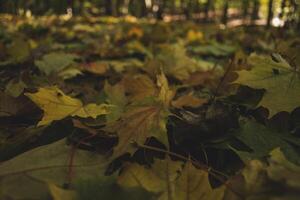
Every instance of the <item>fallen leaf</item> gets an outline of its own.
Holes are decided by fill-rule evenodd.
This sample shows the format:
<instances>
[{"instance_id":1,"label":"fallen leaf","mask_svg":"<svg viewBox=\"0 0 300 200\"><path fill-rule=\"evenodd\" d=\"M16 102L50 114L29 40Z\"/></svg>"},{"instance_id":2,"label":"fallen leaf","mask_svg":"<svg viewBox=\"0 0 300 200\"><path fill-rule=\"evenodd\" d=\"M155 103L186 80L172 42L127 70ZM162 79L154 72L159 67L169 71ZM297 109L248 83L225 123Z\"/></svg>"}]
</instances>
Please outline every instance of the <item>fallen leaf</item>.
<instances>
[{"instance_id":1,"label":"fallen leaf","mask_svg":"<svg viewBox=\"0 0 300 200\"><path fill-rule=\"evenodd\" d=\"M189 47L188 50L193 54L195 54L199 56L206 56L210 55L218 57L223 57L228 56L232 54L236 51L236 47L228 44L223 44L216 42L212 42L211 44L201 45Z\"/></svg>"},{"instance_id":2,"label":"fallen leaf","mask_svg":"<svg viewBox=\"0 0 300 200\"><path fill-rule=\"evenodd\" d=\"M300 106L300 97L299 99L300 83L299 72L290 66L279 54L274 62L271 57L263 56L252 54L249 59L250 64L254 67L249 71L244 70L242 71L238 71L239 78L234 82L239 84L246 85L252 88L259 89L265 89L266 91L263 97L258 106L266 107L269 111L269 117L273 117L276 113L284 111L291 112L296 108Z\"/></svg>"},{"instance_id":3,"label":"fallen leaf","mask_svg":"<svg viewBox=\"0 0 300 200\"><path fill-rule=\"evenodd\" d=\"M156 160L150 169L137 164L130 164L124 169L119 178L118 181L119 184L124 187L142 187L148 191L153 192L159 195L158 200L186 200L188 199L193 200L222 200L224 196L225 186L222 186L216 189L212 189L210 185L208 177L208 173L200 169L195 168L190 162L186 163L183 169L182 168L183 163L178 161L173 161L169 159L164 160Z\"/></svg>"},{"instance_id":4,"label":"fallen leaf","mask_svg":"<svg viewBox=\"0 0 300 200\"><path fill-rule=\"evenodd\" d=\"M186 199L195 200L223 200L224 194L226 188L224 185L218 188L214 189L211 186L209 181L208 174L206 171L199 169L195 168L191 162L187 162L184 167L182 171L180 176L176 182L175 199L178 200L188 200ZM164 198L167 199L169 198Z\"/></svg>"},{"instance_id":5,"label":"fallen leaf","mask_svg":"<svg viewBox=\"0 0 300 200\"><path fill-rule=\"evenodd\" d=\"M79 69L75 68L71 68L73 67L64 69L58 73L58 76L62 77L64 80L73 78L79 75L82 75L82 73Z\"/></svg>"},{"instance_id":6,"label":"fallen leaf","mask_svg":"<svg viewBox=\"0 0 300 200\"><path fill-rule=\"evenodd\" d=\"M182 109L184 107L189 107L196 108L208 102L208 100L207 99L203 99L195 97L192 93L189 94L181 96L175 100L172 101L172 106L176 107L174 108L178 108Z\"/></svg>"},{"instance_id":7,"label":"fallen leaf","mask_svg":"<svg viewBox=\"0 0 300 200\"><path fill-rule=\"evenodd\" d=\"M270 157L269 159L270 165L266 168L269 177L273 180L277 181L278 182L283 182L288 185L288 186L299 190L300 188L300 168L297 164L292 163L288 160L287 159L284 154L280 149L281 148L276 148L270 153Z\"/></svg>"},{"instance_id":8,"label":"fallen leaf","mask_svg":"<svg viewBox=\"0 0 300 200\"><path fill-rule=\"evenodd\" d=\"M41 60L37 60L36 59L35 64L39 69L39 70L43 72L47 75L50 75L51 73L58 72L68 67L73 64L75 64L75 61L74 61L77 57L76 55L64 53L50 53L45 55L44 55Z\"/></svg>"},{"instance_id":9,"label":"fallen leaf","mask_svg":"<svg viewBox=\"0 0 300 200\"><path fill-rule=\"evenodd\" d=\"M95 62L89 63L83 67L83 69L94 74L101 75L105 74L108 70L109 68L109 64L106 62L99 61Z\"/></svg>"},{"instance_id":10,"label":"fallen leaf","mask_svg":"<svg viewBox=\"0 0 300 200\"><path fill-rule=\"evenodd\" d=\"M175 92L169 88L169 84L167 79L164 73L162 71L160 75L157 75L157 85L160 89L158 96L158 99L167 107L168 107L171 101L175 95Z\"/></svg>"},{"instance_id":11,"label":"fallen leaf","mask_svg":"<svg viewBox=\"0 0 300 200\"><path fill-rule=\"evenodd\" d=\"M137 164L130 164L124 168L118 179L118 183L123 187L128 188L137 187L141 187L145 189L150 192L154 192L155 193L160 194L159 200L170 199L176 199L175 193L177 188L175 188L176 179L178 178L178 174L181 169L182 162L177 161L171 161L169 158L165 160L155 160L154 164L149 168L147 168Z\"/></svg>"},{"instance_id":12,"label":"fallen leaf","mask_svg":"<svg viewBox=\"0 0 300 200\"><path fill-rule=\"evenodd\" d=\"M19 96L23 93L24 89L28 86L21 80L20 80L16 82L15 80L12 80L6 85L5 92L6 93L15 98Z\"/></svg>"},{"instance_id":13,"label":"fallen leaf","mask_svg":"<svg viewBox=\"0 0 300 200\"><path fill-rule=\"evenodd\" d=\"M206 86L206 85L211 83L215 78L215 75L213 71L207 71L205 72L198 72L191 74L189 78L183 81L184 84L191 86Z\"/></svg>"},{"instance_id":14,"label":"fallen leaf","mask_svg":"<svg viewBox=\"0 0 300 200\"><path fill-rule=\"evenodd\" d=\"M30 56L30 46L24 39L20 38L14 38L12 43L8 46L6 48L7 53L9 57L8 56L7 60L0 62L0 66L5 65L11 64L15 64L23 62Z\"/></svg>"},{"instance_id":15,"label":"fallen leaf","mask_svg":"<svg viewBox=\"0 0 300 200\"><path fill-rule=\"evenodd\" d=\"M67 182L68 173L69 167L68 163L70 158L70 151L72 147L67 145L67 141L64 139L54 143L36 148L0 164L0 200L3 196L14 197L13 199L46 199L47 194L53 193L51 195L58 199L64 195L70 196L68 192L64 191L56 186L61 186ZM91 152L81 150L77 150L73 162L73 174L72 179L75 186L86 180L105 179L104 171L109 162L102 157L104 156L97 155ZM50 192L49 189L49 184L50 186Z\"/></svg>"},{"instance_id":16,"label":"fallen leaf","mask_svg":"<svg viewBox=\"0 0 300 200\"><path fill-rule=\"evenodd\" d=\"M298 151L292 147L295 146L300 146L300 143L298 139L287 132L282 133L268 128L263 125L253 121L249 120L241 124L241 128L236 131L235 137L251 148L251 151L237 151L241 158L245 160L258 159L262 158L268 155L273 150L280 147L283 152L288 159L294 163L300 163L300 155L296 152ZM293 146L289 142L290 140L294 141Z\"/></svg>"},{"instance_id":17,"label":"fallen leaf","mask_svg":"<svg viewBox=\"0 0 300 200\"><path fill-rule=\"evenodd\" d=\"M122 80L126 90L126 93L128 93L130 97L131 101L137 101L145 99L147 97L155 96L157 92L157 89L155 84L154 83L147 75L139 74L140 75L136 75L130 76L132 75L124 76L124 78Z\"/></svg>"},{"instance_id":18,"label":"fallen leaf","mask_svg":"<svg viewBox=\"0 0 300 200\"><path fill-rule=\"evenodd\" d=\"M39 88L38 93L25 93L25 95L31 99L35 103L44 111L44 115L42 119L38 124L38 126L46 125L50 124L53 120L60 120L68 116L76 116L84 118L90 117L95 118L100 115L104 115L109 113L109 109L111 106L104 104L99 105L93 104L89 104L84 107L80 100L70 97L66 95L59 89L55 86L51 87L45 88Z\"/></svg>"},{"instance_id":19,"label":"fallen leaf","mask_svg":"<svg viewBox=\"0 0 300 200\"><path fill-rule=\"evenodd\" d=\"M128 102L127 98L125 95L125 89L123 84L121 83L120 82L114 85L111 85L107 82L105 82L104 89L104 91L107 96L107 102L110 104L114 105L106 116L107 121L109 122L114 121L120 118L120 117L124 111L126 106Z\"/></svg>"},{"instance_id":20,"label":"fallen leaf","mask_svg":"<svg viewBox=\"0 0 300 200\"><path fill-rule=\"evenodd\" d=\"M186 50L183 44L179 43L179 44L165 46L162 50L162 52L158 55L156 59L160 62L164 72L168 75L170 75L180 80L185 80L189 78L190 74L197 71L197 65L196 61L186 55Z\"/></svg>"},{"instance_id":21,"label":"fallen leaf","mask_svg":"<svg viewBox=\"0 0 300 200\"><path fill-rule=\"evenodd\" d=\"M167 146L168 146L167 132L166 127L166 120L167 114L160 105L150 105L146 106L132 106L128 107L126 112L122 115L120 119L114 123L107 126L105 130L110 133L117 134L119 139L116 147L114 147L113 153L112 157L115 158L128 152L128 153L133 154L137 149L136 144L144 144L148 138L152 136L156 138L161 142Z\"/></svg>"},{"instance_id":22,"label":"fallen leaf","mask_svg":"<svg viewBox=\"0 0 300 200\"><path fill-rule=\"evenodd\" d=\"M30 114L31 111L34 110L35 105L27 98L23 96L19 96L18 98L13 98L12 96L8 95L5 93L0 91L0 97L1 95L0 102L0 117L4 117L20 115L20 114L23 115Z\"/></svg>"},{"instance_id":23,"label":"fallen leaf","mask_svg":"<svg viewBox=\"0 0 300 200\"><path fill-rule=\"evenodd\" d=\"M53 200L76 200L77 198L76 193L75 191L65 190L59 187L58 187L54 184L50 184L48 185L52 198L53 196Z\"/></svg>"}]
</instances>

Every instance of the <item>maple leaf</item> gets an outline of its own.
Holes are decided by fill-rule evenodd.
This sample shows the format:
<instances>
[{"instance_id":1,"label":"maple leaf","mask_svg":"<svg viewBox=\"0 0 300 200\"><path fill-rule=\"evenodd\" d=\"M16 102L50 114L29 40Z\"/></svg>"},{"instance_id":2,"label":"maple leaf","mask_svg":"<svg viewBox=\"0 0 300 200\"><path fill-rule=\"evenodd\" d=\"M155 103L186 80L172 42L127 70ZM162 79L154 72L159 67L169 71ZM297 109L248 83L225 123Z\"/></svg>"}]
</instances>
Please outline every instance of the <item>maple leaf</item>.
<instances>
[{"instance_id":1,"label":"maple leaf","mask_svg":"<svg viewBox=\"0 0 300 200\"><path fill-rule=\"evenodd\" d=\"M269 157L270 164L267 169L268 175L271 179L279 182L283 182L289 186L292 187L300 189L300 166L290 162L286 157L284 153L282 152L280 148L275 148L270 154L270 159Z\"/></svg>"},{"instance_id":2,"label":"maple leaf","mask_svg":"<svg viewBox=\"0 0 300 200\"><path fill-rule=\"evenodd\" d=\"M271 117L277 113L283 111L291 112L296 108L300 106L300 100L299 96L300 86L300 80L299 69L292 68L280 55L276 55L276 62L271 57L261 56L254 54L252 54L249 59L249 63L253 65L252 71L247 71L243 70L238 72L239 77L234 83L245 85L255 89L265 89L266 91L263 97L258 106L262 106L268 108Z\"/></svg>"},{"instance_id":3,"label":"maple leaf","mask_svg":"<svg viewBox=\"0 0 300 200\"><path fill-rule=\"evenodd\" d=\"M167 74L167 75L171 75L179 80L185 80L189 78L190 74L197 71L198 67L196 61L186 55L186 51L184 46L180 43L177 44L164 47L161 52L162 53L157 56L157 60L161 62L163 69Z\"/></svg>"},{"instance_id":4,"label":"maple leaf","mask_svg":"<svg viewBox=\"0 0 300 200\"><path fill-rule=\"evenodd\" d=\"M45 55L44 55L41 60L37 60L35 61L35 65L43 72L47 75L50 75L51 73L58 72L70 66L71 65L75 64L74 60L79 57L76 56L76 55L64 53L50 53Z\"/></svg>"},{"instance_id":5,"label":"maple leaf","mask_svg":"<svg viewBox=\"0 0 300 200\"><path fill-rule=\"evenodd\" d=\"M0 66L5 66L5 65L21 63L25 61L30 55L30 45L22 38L20 38L16 37L18 38L13 38L13 42L7 47L6 51L8 55L8 56L7 60L3 61L0 61Z\"/></svg>"},{"instance_id":6,"label":"maple leaf","mask_svg":"<svg viewBox=\"0 0 300 200\"><path fill-rule=\"evenodd\" d=\"M73 98L66 95L59 89L55 86L51 87L45 88L39 88L38 93L24 93L28 97L44 111L44 115L42 119L38 124L38 126L46 125L50 124L53 120L60 120L68 116L76 116L84 118L90 117L95 118L100 115L108 114L110 106L106 104L97 105L95 104L89 104L84 106L82 102L78 99Z\"/></svg>"},{"instance_id":7,"label":"maple leaf","mask_svg":"<svg viewBox=\"0 0 300 200\"><path fill-rule=\"evenodd\" d=\"M283 152L288 159L293 162L299 164L300 162L300 158L297 152L297 148L293 147L299 147L300 143L300 140L288 133L283 133L273 130L262 125L256 122L250 120L241 124L241 128L237 131L235 137L246 145L252 150L251 152L241 151L237 151L238 155L244 160L248 160L261 158L266 156L274 149L280 147ZM292 145L290 141L293 141Z\"/></svg>"},{"instance_id":8,"label":"maple leaf","mask_svg":"<svg viewBox=\"0 0 300 200\"><path fill-rule=\"evenodd\" d=\"M97 61L95 62L89 63L85 65L82 66L82 67L84 70L94 74L100 75L104 75L109 69L109 64L107 62Z\"/></svg>"},{"instance_id":9,"label":"maple leaf","mask_svg":"<svg viewBox=\"0 0 300 200\"><path fill-rule=\"evenodd\" d=\"M263 162L259 160L252 160L246 163L246 165L241 174L242 178L237 179L232 184L235 188L239 188L240 192L244 195L245 199L298 199L299 195L299 190L300 186L299 177L300 167L288 161L284 155L279 148L275 148L270 154L267 162ZM286 188L283 190L279 190L279 188ZM297 191L295 193L290 191Z\"/></svg>"},{"instance_id":10,"label":"maple leaf","mask_svg":"<svg viewBox=\"0 0 300 200\"><path fill-rule=\"evenodd\" d=\"M173 161L168 158L165 160L155 160L154 164L150 168L146 168L140 165L136 164L132 164L127 166L119 177L118 182L121 186L126 187L142 187L148 191L159 194L159 200L219 200L223 199L225 190L225 185L217 189L213 189L210 185L208 177L208 173L202 170L196 168L189 162L186 163L183 169L182 168L183 163L178 161Z\"/></svg>"},{"instance_id":11,"label":"maple leaf","mask_svg":"<svg viewBox=\"0 0 300 200\"><path fill-rule=\"evenodd\" d=\"M56 186L55 184L49 184L48 186L51 194L53 198L53 200L73 200L78 199L75 192L73 191L65 190Z\"/></svg>"},{"instance_id":12,"label":"maple leaf","mask_svg":"<svg viewBox=\"0 0 300 200\"><path fill-rule=\"evenodd\" d=\"M127 106L128 101L125 95L125 89L123 84L119 83L115 84L116 85L111 85L107 82L105 82L104 89L104 91L107 96L107 100L109 103L110 104L114 105L106 116L107 121L109 122L114 121L120 118L125 109L126 104Z\"/></svg>"},{"instance_id":13,"label":"maple leaf","mask_svg":"<svg viewBox=\"0 0 300 200\"><path fill-rule=\"evenodd\" d=\"M131 100L133 101L137 101L145 99L146 97L150 97L156 95L157 91L156 85L155 84L147 75L140 74L131 76L130 75L124 76L123 80L122 81L125 87L126 91L129 95Z\"/></svg>"},{"instance_id":14,"label":"maple leaf","mask_svg":"<svg viewBox=\"0 0 300 200\"><path fill-rule=\"evenodd\" d=\"M223 57L228 56L232 54L236 51L236 49L235 47L228 44L223 44L215 42L211 42L210 44L205 45L201 45L189 47L189 51L190 51L194 54L203 56L206 55L210 55L218 57Z\"/></svg>"},{"instance_id":15,"label":"maple leaf","mask_svg":"<svg viewBox=\"0 0 300 200\"><path fill-rule=\"evenodd\" d=\"M114 149L113 158L117 157L127 152L131 154L135 152L136 148L135 144L144 144L149 137L155 137L166 146L168 147L168 143L166 125L167 118L169 113L168 110L168 106L174 95L173 91L169 89L168 81L163 72L157 76L157 85L160 90L157 99L150 99L147 101L139 103L135 102L134 104L127 106L126 111L121 115L119 120L107 126L105 130L110 133L116 133L119 139L117 145ZM123 112L125 109L123 106ZM143 78L144 80L148 79ZM117 117L113 119L117 119Z\"/></svg>"},{"instance_id":16,"label":"maple leaf","mask_svg":"<svg viewBox=\"0 0 300 200\"><path fill-rule=\"evenodd\" d=\"M208 100L206 99L196 97L191 93L189 93L189 94L181 96L177 99L173 101L172 102L172 106L174 106L176 108L191 107L195 108L200 106L208 102Z\"/></svg>"},{"instance_id":17,"label":"maple leaf","mask_svg":"<svg viewBox=\"0 0 300 200\"><path fill-rule=\"evenodd\" d=\"M166 120L167 114L160 105L147 105L145 106L132 106L128 107L128 111L123 114L120 119L111 125L108 125L105 129L106 131L117 134L119 139L117 145L114 149L112 157L116 158L117 157L127 152L131 153L131 154L135 152L136 148L135 144L144 144L146 141L146 139L152 136L155 137L164 144L168 146L167 134L166 127Z\"/></svg>"},{"instance_id":18,"label":"maple leaf","mask_svg":"<svg viewBox=\"0 0 300 200\"><path fill-rule=\"evenodd\" d=\"M72 147L67 144L67 139L63 139L56 142L33 149L19 155L7 161L1 163L0 168L0 199L7 199L4 197L10 197L10 199L47 199L51 194L55 200L61 199L65 200L74 195L73 190L64 190L56 186L62 186L66 181L69 166L67 161L71 158L69 153ZM113 178L104 176L104 172L109 163L103 156L91 152L78 149L73 162L73 171L75 172L72 177L73 189L80 194L81 187L92 181L102 181L108 184L107 180Z\"/></svg>"},{"instance_id":19,"label":"maple leaf","mask_svg":"<svg viewBox=\"0 0 300 200\"><path fill-rule=\"evenodd\" d=\"M160 89L158 96L158 99L167 107L168 107L175 94L175 92L169 88L168 80L163 72L162 71L160 75L157 75L157 84Z\"/></svg>"},{"instance_id":20,"label":"maple leaf","mask_svg":"<svg viewBox=\"0 0 300 200\"><path fill-rule=\"evenodd\" d=\"M176 161L172 161L168 158L165 160L155 160L154 164L150 168L146 168L140 165L136 164L130 164L126 167L118 178L118 183L123 187L127 188L141 187L145 189L150 192L160 194L159 200L170 199L175 199L175 183L178 176L178 172L181 170L182 162Z\"/></svg>"},{"instance_id":21,"label":"maple leaf","mask_svg":"<svg viewBox=\"0 0 300 200\"><path fill-rule=\"evenodd\" d=\"M187 162L184 167L179 178L176 183L176 200L222 200L223 198L226 187L224 186L214 189L211 186L209 182L208 174L206 171L199 169L195 168L191 162Z\"/></svg>"}]
</instances>

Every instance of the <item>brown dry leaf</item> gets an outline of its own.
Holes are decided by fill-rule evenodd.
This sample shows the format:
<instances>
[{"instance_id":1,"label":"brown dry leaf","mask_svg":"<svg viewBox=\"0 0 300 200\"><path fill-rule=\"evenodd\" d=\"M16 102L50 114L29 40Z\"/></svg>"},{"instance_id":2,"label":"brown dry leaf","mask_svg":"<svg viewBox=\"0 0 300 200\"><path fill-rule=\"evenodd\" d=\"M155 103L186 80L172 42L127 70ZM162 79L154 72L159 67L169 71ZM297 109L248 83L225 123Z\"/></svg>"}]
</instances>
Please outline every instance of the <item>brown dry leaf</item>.
<instances>
[{"instance_id":1,"label":"brown dry leaf","mask_svg":"<svg viewBox=\"0 0 300 200\"><path fill-rule=\"evenodd\" d=\"M23 96L17 97L19 98L14 98L1 91L0 92L0 117L5 117L17 115L24 115L24 116L32 114L32 112L36 110L35 108L36 108L35 104L33 103L27 98Z\"/></svg>"},{"instance_id":2,"label":"brown dry leaf","mask_svg":"<svg viewBox=\"0 0 300 200\"><path fill-rule=\"evenodd\" d=\"M105 74L108 70L109 68L109 64L106 62L97 61L97 62L88 63L88 64L83 67L85 71L87 71L94 74L101 75Z\"/></svg>"},{"instance_id":3,"label":"brown dry leaf","mask_svg":"<svg viewBox=\"0 0 300 200\"><path fill-rule=\"evenodd\" d=\"M172 101L172 106L176 108L180 108L180 109L184 107L190 107L195 108L200 106L208 102L208 100L206 99L196 97L191 93L188 94L183 96L182 96L177 99Z\"/></svg>"},{"instance_id":4,"label":"brown dry leaf","mask_svg":"<svg viewBox=\"0 0 300 200\"><path fill-rule=\"evenodd\" d=\"M130 99L133 101L137 101L145 99L146 97L155 96L157 93L157 89L153 81L146 75L140 74L141 75L129 76L131 75L124 76L123 80L122 80L125 87L126 92L130 95Z\"/></svg>"},{"instance_id":5,"label":"brown dry leaf","mask_svg":"<svg viewBox=\"0 0 300 200\"><path fill-rule=\"evenodd\" d=\"M208 71L204 72L198 72L191 74L189 78L188 79L183 81L183 83L188 85L191 86L197 86L201 85L202 86L208 84L206 83L211 83L215 76L213 72L214 71Z\"/></svg>"},{"instance_id":6,"label":"brown dry leaf","mask_svg":"<svg viewBox=\"0 0 300 200\"><path fill-rule=\"evenodd\" d=\"M113 156L111 157L115 158L120 156L126 153L134 153L136 149L136 144L144 144L146 141L146 139L152 136L155 137L164 144L168 147L168 142L166 128L166 120L167 114L160 105L153 105L149 106L131 107L122 115L120 120L117 121L113 124L109 125L104 129L108 132L117 134L119 138L118 144L114 149Z\"/></svg>"},{"instance_id":7,"label":"brown dry leaf","mask_svg":"<svg viewBox=\"0 0 300 200\"><path fill-rule=\"evenodd\" d=\"M74 119L72 119L73 125L74 127L85 130L93 135L95 135L99 132L97 130L85 125L86 124L83 124L80 120Z\"/></svg>"}]
</instances>

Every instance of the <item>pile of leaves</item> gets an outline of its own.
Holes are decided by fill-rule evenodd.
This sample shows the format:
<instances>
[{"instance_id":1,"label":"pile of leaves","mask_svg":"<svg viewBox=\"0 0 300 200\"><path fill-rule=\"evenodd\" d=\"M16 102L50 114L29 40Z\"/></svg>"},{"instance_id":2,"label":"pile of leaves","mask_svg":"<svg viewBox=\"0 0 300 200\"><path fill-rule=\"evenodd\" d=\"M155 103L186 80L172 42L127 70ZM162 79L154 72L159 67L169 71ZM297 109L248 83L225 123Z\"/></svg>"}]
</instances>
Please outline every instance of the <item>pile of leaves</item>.
<instances>
[{"instance_id":1,"label":"pile of leaves","mask_svg":"<svg viewBox=\"0 0 300 200\"><path fill-rule=\"evenodd\" d=\"M201 25L190 22L157 22L129 17L120 18L78 17L70 19L63 16L47 16L36 18L18 18L14 16L1 16L0 33L0 199L98 199L222 200L249 199L299 199L300 147L300 40L296 33L275 29L268 31L260 27L238 27L230 29L222 29L216 25Z\"/></svg>"}]
</instances>

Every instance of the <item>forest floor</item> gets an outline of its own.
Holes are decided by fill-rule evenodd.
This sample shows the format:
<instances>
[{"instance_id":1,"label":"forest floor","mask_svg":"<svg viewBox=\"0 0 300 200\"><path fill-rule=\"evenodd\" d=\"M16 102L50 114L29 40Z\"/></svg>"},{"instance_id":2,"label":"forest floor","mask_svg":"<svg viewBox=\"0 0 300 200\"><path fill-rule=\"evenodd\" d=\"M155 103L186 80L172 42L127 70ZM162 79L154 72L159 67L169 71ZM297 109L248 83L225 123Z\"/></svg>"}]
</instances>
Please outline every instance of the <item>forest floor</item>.
<instances>
[{"instance_id":1,"label":"forest floor","mask_svg":"<svg viewBox=\"0 0 300 200\"><path fill-rule=\"evenodd\" d=\"M298 200L300 187L299 178L300 166L300 35L295 29L241 24L231 20L228 27L214 23L201 24L190 21L173 20L169 22L139 19L129 16L117 18L109 17L94 17L48 16L24 18L2 14L0 26L0 199L52 199L56 200L81 199L127 199L210 200L267 199Z\"/></svg>"}]
</instances>

